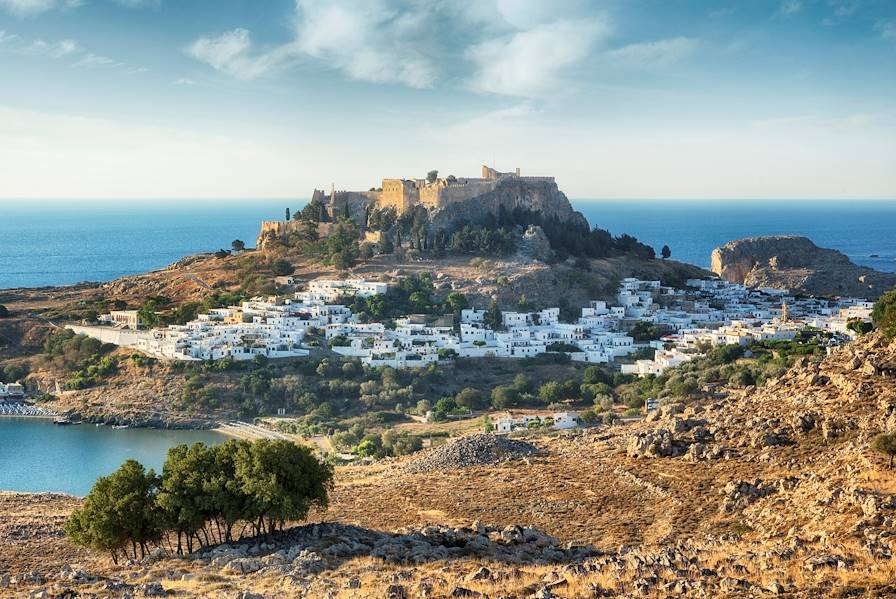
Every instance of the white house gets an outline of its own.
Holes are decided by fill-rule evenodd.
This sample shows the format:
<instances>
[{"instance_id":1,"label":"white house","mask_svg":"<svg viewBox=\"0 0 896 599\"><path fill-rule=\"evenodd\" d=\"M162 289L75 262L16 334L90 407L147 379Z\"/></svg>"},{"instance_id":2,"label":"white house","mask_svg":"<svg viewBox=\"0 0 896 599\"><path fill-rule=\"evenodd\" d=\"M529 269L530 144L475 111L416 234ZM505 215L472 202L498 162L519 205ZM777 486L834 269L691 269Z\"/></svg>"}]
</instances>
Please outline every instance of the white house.
<instances>
[{"instance_id":1,"label":"white house","mask_svg":"<svg viewBox=\"0 0 896 599\"><path fill-rule=\"evenodd\" d=\"M124 328L133 330L137 330L143 324L140 318L138 310L118 310L99 316L98 321L102 323L109 324L118 328Z\"/></svg>"},{"instance_id":2,"label":"white house","mask_svg":"<svg viewBox=\"0 0 896 599\"><path fill-rule=\"evenodd\" d=\"M19 383L0 383L0 401L16 401L24 398L25 393L24 386Z\"/></svg>"}]
</instances>

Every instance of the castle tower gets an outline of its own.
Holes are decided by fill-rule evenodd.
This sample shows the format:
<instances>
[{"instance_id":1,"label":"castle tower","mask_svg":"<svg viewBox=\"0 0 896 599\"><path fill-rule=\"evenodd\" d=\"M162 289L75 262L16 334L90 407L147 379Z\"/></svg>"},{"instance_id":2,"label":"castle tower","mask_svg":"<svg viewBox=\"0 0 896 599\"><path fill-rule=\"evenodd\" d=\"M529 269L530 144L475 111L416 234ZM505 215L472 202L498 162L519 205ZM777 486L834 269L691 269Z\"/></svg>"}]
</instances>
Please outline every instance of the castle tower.
<instances>
[{"instance_id":1,"label":"castle tower","mask_svg":"<svg viewBox=\"0 0 896 599\"><path fill-rule=\"evenodd\" d=\"M781 312L781 317L780 319L782 323L787 323L788 321L789 316L787 304L785 299L785 301L782 301Z\"/></svg>"}]
</instances>

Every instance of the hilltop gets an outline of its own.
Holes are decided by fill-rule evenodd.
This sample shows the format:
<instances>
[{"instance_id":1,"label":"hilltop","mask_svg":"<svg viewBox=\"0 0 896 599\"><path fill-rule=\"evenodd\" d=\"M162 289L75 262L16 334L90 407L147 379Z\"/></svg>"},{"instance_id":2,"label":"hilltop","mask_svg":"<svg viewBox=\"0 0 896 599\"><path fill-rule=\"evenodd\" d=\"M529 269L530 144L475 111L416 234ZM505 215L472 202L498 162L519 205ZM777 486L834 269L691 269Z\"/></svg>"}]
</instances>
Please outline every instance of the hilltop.
<instances>
[{"instance_id":1,"label":"hilltop","mask_svg":"<svg viewBox=\"0 0 896 599\"><path fill-rule=\"evenodd\" d=\"M869 450L869 438L896 425L896 343L887 345L874 333L840 349L820 361L803 360L762 388L726 389L705 400L667 404L641 423L589 429L578 434L527 437L536 451L511 460L487 457L452 466L441 455L437 471L412 467L428 454L338 469L329 511L312 515L311 521L332 523L295 529L278 536L176 560L157 555L146 562L113 568L107 558L77 550L58 536L60 517L78 503L66 497L3 495L0 528L8 542L1 572L17 576L9 591L24 595L33 590L121 593L170 591L182 596L261 597L450 597L735 596L896 596L890 529L896 513L896 478L883 457Z\"/></svg>"},{"instance_id":2,"label":"hilltop","mask_svg":"<svg viewBox=\"0 0 896 599\"><path fill-rule=\"evenodd\" d=\"M880 272L873 269L856 265L845 255L838 251L819 247L806 237L794 236L769 236L748 238L731 241L713 250L711 258L711 270L726 280L754 287L769 287L787 289L792 292L823 296L851 296L875 299L896 285L896 274Z\"/></svg>"}]
</instances>

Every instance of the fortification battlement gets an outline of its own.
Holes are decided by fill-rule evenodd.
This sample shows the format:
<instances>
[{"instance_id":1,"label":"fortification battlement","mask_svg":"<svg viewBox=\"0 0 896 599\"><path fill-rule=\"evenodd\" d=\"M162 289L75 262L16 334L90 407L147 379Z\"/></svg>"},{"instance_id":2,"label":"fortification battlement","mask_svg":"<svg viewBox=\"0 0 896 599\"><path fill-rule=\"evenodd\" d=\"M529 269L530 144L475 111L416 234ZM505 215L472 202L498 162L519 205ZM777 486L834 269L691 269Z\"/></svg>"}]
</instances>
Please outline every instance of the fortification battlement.
<instances>
[{"instance_id":1,"label":"fortification battlement","mask_svg":"<svg viewBox=\"0 0 896 599\"><path fill-rule=\"evenodd\" d=\"M331 222L344 215L355 221L363 230L366 226L370 210L392 208L399 216L420 207L433 212L463 203L492 192L500 185L510 182L544 183L555 184L555 177L522 176L520 167L511 172L503 172L483 164L480 177L437 178L432 181L416 178L383 178L380 190L361 191L337 190L334 183L329 192L314 188L311 200L319 205ZM262 221L260 240L267 235L274 235L283 238L296 228L295 222L277 221Z\"/></svg>"}]
</instances>

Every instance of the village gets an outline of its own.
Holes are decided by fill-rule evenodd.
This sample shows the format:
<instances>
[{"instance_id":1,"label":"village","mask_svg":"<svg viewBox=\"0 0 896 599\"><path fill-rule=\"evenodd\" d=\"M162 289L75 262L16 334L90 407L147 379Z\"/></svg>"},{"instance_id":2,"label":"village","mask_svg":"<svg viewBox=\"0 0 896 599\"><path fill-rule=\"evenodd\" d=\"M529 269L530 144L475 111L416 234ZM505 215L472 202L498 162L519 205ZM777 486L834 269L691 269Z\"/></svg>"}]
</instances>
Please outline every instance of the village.
<instances>
[{"instance_id":1,"label":"village","mask_svg":"<svg viewBox=\"0 0 896 599\"><path fill-rule=\"evenodd\" d=\"M417 368L456 358L527 358L550 352L565 353L573 361L612 365L627 374L655 375L705 353L709 347L772 340L788 340L807 327L833 334L842 341L856 335L848 326L850 322L869 320L873 303L852 297L833 300L792 296L779 290L753 289L717 279L689 279L685 289L663 286L660 282L626 278L619 285L615 305L591 300L574 323L561 322L558 307L528 312L500 311L500 327L488 326L485 309L463 309L456 324L451 314L439 316L409 314L388 326L383 322L360 322L348 306L352 298L387 294L388 284L357 279L309 281L307 288L288 297L253 298L237 306L212 309L187 324L143 331L136 311L118 311L99 317L105 326L68 325L69 329L164 360L249 360L257 356L274 359L307 357L313 348L305 339L310 331L322 333L332 351L370 367ZM635 339L632 331L645 322L661 333L650 339Z\"/></svg>"}]
</instances>

